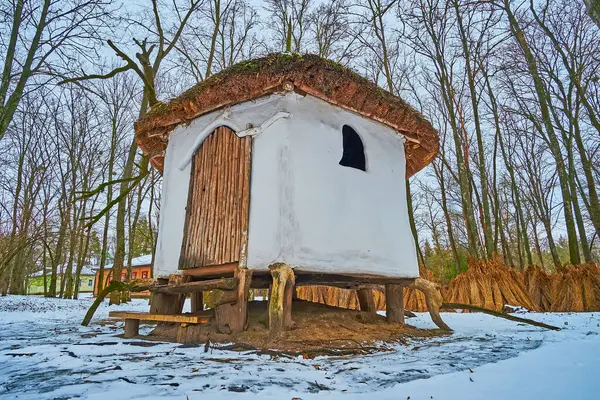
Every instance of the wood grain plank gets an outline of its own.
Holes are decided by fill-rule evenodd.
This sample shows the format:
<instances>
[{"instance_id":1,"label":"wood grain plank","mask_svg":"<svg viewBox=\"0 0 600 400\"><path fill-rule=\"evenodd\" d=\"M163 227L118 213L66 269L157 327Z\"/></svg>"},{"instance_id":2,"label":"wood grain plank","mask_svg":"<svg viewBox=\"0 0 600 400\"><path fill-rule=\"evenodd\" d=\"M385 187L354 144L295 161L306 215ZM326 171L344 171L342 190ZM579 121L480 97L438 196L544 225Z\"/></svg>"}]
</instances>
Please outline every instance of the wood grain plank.
<instances>
[{"instance_id":1,"label":"wood grain plank","mask_svg":"<svg viewBox=\"0 0 600 400\"><path fill-rule=\"evenodd\" d=\"M228 127L219 127L205 140L193 157L185 225L179 267L184 270L202 267L239 262L245 233L248 229L251 146L252 137L239 138Z\"/></svg>"},{"instance_id":2,"label":"wood grain plank","mask_svg":"<svg viewBox=\"0 0 600 400\"><path fill-rule=\"evenodd\" d=\"M112 311L109 312L109 318L133 319L147 321L174 322L198 324L208 323L212 317L212 312L206 313L202 315L165 314L154 314L142 312Z\"/></svg>"},{"instance_id":3,"label":"wood grain plank","mask_svg":"<svg viewBox=\"0 0 600 400\"><path fill-rule=\"evenodd\" d=\"M238 284L238 278L233 277L227 278L215 279L191 282L188 282L176 285L169 285L160 287L152 290L159 293L174 294L178 294L198 292L209 290L232 290L237 288Z\"/></svg>"}]
</instances>

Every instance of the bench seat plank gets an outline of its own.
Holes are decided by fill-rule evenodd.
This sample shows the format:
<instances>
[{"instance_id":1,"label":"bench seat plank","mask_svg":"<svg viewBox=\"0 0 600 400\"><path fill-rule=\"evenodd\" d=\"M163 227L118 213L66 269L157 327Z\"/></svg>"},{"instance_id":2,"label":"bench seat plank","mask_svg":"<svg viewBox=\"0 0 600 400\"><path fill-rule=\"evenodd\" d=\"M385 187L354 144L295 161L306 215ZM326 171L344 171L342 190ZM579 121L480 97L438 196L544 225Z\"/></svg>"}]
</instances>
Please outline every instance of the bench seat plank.
<instances>
[{"instance_id":1,"label":"bench seat plank","mask_svg":"<svg viewBox=\"0 0 600 400\"><path fill-rule=\"evenodd\" d=\"M201 314L180 314L176 315L168 314L155 314L144 312L114 311L110 311L108 316L113 318L130 319L147 321L170 322L181 323L200 324L209 323L213 316L211 311Z\"/></svg>"}]
</instances>

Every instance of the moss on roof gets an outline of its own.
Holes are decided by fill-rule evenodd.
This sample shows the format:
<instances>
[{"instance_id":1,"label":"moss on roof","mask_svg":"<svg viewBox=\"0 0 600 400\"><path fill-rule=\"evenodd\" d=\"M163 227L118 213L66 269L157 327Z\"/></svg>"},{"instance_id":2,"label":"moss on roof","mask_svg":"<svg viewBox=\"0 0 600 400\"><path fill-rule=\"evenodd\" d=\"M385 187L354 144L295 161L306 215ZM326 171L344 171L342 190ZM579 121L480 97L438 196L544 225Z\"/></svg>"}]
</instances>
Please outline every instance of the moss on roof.
<instances>
[{"instance_id":1,"label":"moss on roof","mask_svg":"<svg viewBox=\"0 0 600 400\"><path fill-rule=\"evenodd\" d=\"M151 156L153 165L161 170L169 133L179 124L186 123L202 115L220 108L246 102L268 94L283 90L282 85L287 82L293 84L295 90L320 98L335 105L390 126L409 139L405 147L407 162L407 176L410 176L428 164L437 154L439 143L437 132L425 118L400 98L382 89L357 73L335 62L315 55L305 54L274 53L261 58L243 61L206 79L165 104L161 102L135 123L137 141L143 151Z\"/></svg>"}]
</instances>

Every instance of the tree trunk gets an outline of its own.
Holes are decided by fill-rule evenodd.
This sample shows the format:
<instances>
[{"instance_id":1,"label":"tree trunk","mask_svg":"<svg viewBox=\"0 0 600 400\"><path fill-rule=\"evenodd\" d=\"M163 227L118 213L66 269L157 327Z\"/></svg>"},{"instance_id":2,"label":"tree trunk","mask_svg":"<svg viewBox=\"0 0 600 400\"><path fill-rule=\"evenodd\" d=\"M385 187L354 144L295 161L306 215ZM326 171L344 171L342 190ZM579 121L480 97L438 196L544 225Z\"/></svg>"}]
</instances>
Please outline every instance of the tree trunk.
<instances>
[{"instance_id":1,"label":"tree trunk","mask_svg":"<svg viewBox=\"0 0 600 400\"><path fill-rule=\"evenodd\" d=\"M572 264L576 265L580 263L579 251L575 226L572 208L572 201L568 181L568 177L559 142L556 135L549 109L549 102L550 100L539 72L536 59L530 49L524 34L517 20L510 7L509 0L504 0L504 6L510 25L513 35L522 50L530 74L534 82L535 91L538 99L541 114L541 118L544 125L550 151L554 157L563 199L563 210L567 232L570 260Z\"/></svg>"},{"instance_id":2,"label":"tree trunk","mask_svg":"<svg viewBox=\"0 0 600 400\"><path fill-rule=\"evenodd\" d=\"M453 2L456 13L459 30L467 75L468 85L469 86L476 137L478 148L478 157L481 191L481 196L483 211L482 226L484 234L484 242L486 250L486 255L489 260L495 251L492 233L489 199L488 179L486 170L485 159L485 149L483 143L483 138L479 116L478 94L475 80L476 78L472 68L471 54L468 42L468 38L464 28L461 11L457 0Z\"/></svg>"},{"instance_id":3,"label":"tree trunk","mask_svg":"<svg viewBox=\"0 0 600 400\"><path fill-rule=\"evenodd\" d=\"M122 272L125 256L125 224L127 201L127 196L123 196L119 203L118 201L116 223L116 244L115 253L112 270L112 281L121 281ZM129 148L128 155L124 169L123 177L124 181L120 183L120 194L125 193L129 188L129 180L132 176L137 148L137 143L135 138L133 138ZM109 305L118 305L121 301L121 294L118 292L112 292L110 295Z\"/></svg>"}]
</instances>

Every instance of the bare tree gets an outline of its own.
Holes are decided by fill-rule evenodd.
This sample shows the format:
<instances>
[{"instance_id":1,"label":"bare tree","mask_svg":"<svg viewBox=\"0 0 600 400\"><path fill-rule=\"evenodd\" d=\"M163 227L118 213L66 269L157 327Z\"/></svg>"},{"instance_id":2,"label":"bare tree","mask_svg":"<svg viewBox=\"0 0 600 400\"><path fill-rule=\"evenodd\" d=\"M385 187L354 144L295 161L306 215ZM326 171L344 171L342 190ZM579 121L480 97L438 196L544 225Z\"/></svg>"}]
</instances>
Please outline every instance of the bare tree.
<instances>
[{"instance_id":1,"label":"bare tree","mask_svg":"<svg viewBox=\"0 0 600 400\"><path fill-rule=\"evenodd\" d=\"M288 37L291 38L291 51L298 53L304 50L304 40L310 29L309 25L311 21L310 15L312 10L313 0L265 0L265 9L269 14L272 19L270 25L274 35L273 39L276 44L277 51L283 51L287 48Z\"/></svg>"},{"instance_id":2,"label":"bare tree","mask_svg":"<svg viewBox=\"0 0 600 400\"><path fill-rule=\"evenodd\" d=\"M1 13L8 17L9 24L0 24L0 35L8 37L7 41L0 41L0 50L3 54L3 64L0 82L0 140L2 139L32 78L44 74L52 74L62 67L61 62L69 62L74 52L93 59L93 50L99 37L112 19L112 11L107 0L66 0L62 1L44 0L39 6L25 0L13 0L2 4ZM41 80L33 85L44 85L45 81Z\"/></svg>"},{"instance_id":3,"label":"bare tree","mask_svg":"<svg viewBox=\"0 0 600 400\"><path fill-rule=\"evenodd\" d=\"M148 109L158 104L156 92L156 77L163 62L175 47L183 32L190 17L202 5L202 0L191 0L187 9L183 12L175 6L176 21L172 27L173 34L169 37L161 18L158 1L152 0L152 7L153 23L147 33L154 35L155 43L151 44L147 39L140 41L134 38L133 40L140 51L135 55L137 62L111 41L107 41L108 46L126 63L121 67L116 68L106 74L85 74L80 77L65 80L61 83L78 82L93 79L109 79L120 73L131 70L139 77L143 84L143 95L138 116L144 115ZM135 178L133 175L137 149L137 141L133 139L129 148L122 178L117 181L119 185L119 194L116 199L107 205L97 218L110 210L113 204L117 204L116 231L116 248L112 272L112 279L120 282L125 258L125 224L127 204L127 196L148 173L148 158L143 156L139 165L140 174ZM120 304L120 294L116 292L111 294L110 304Z\"/></svg>"}]
</instances>

